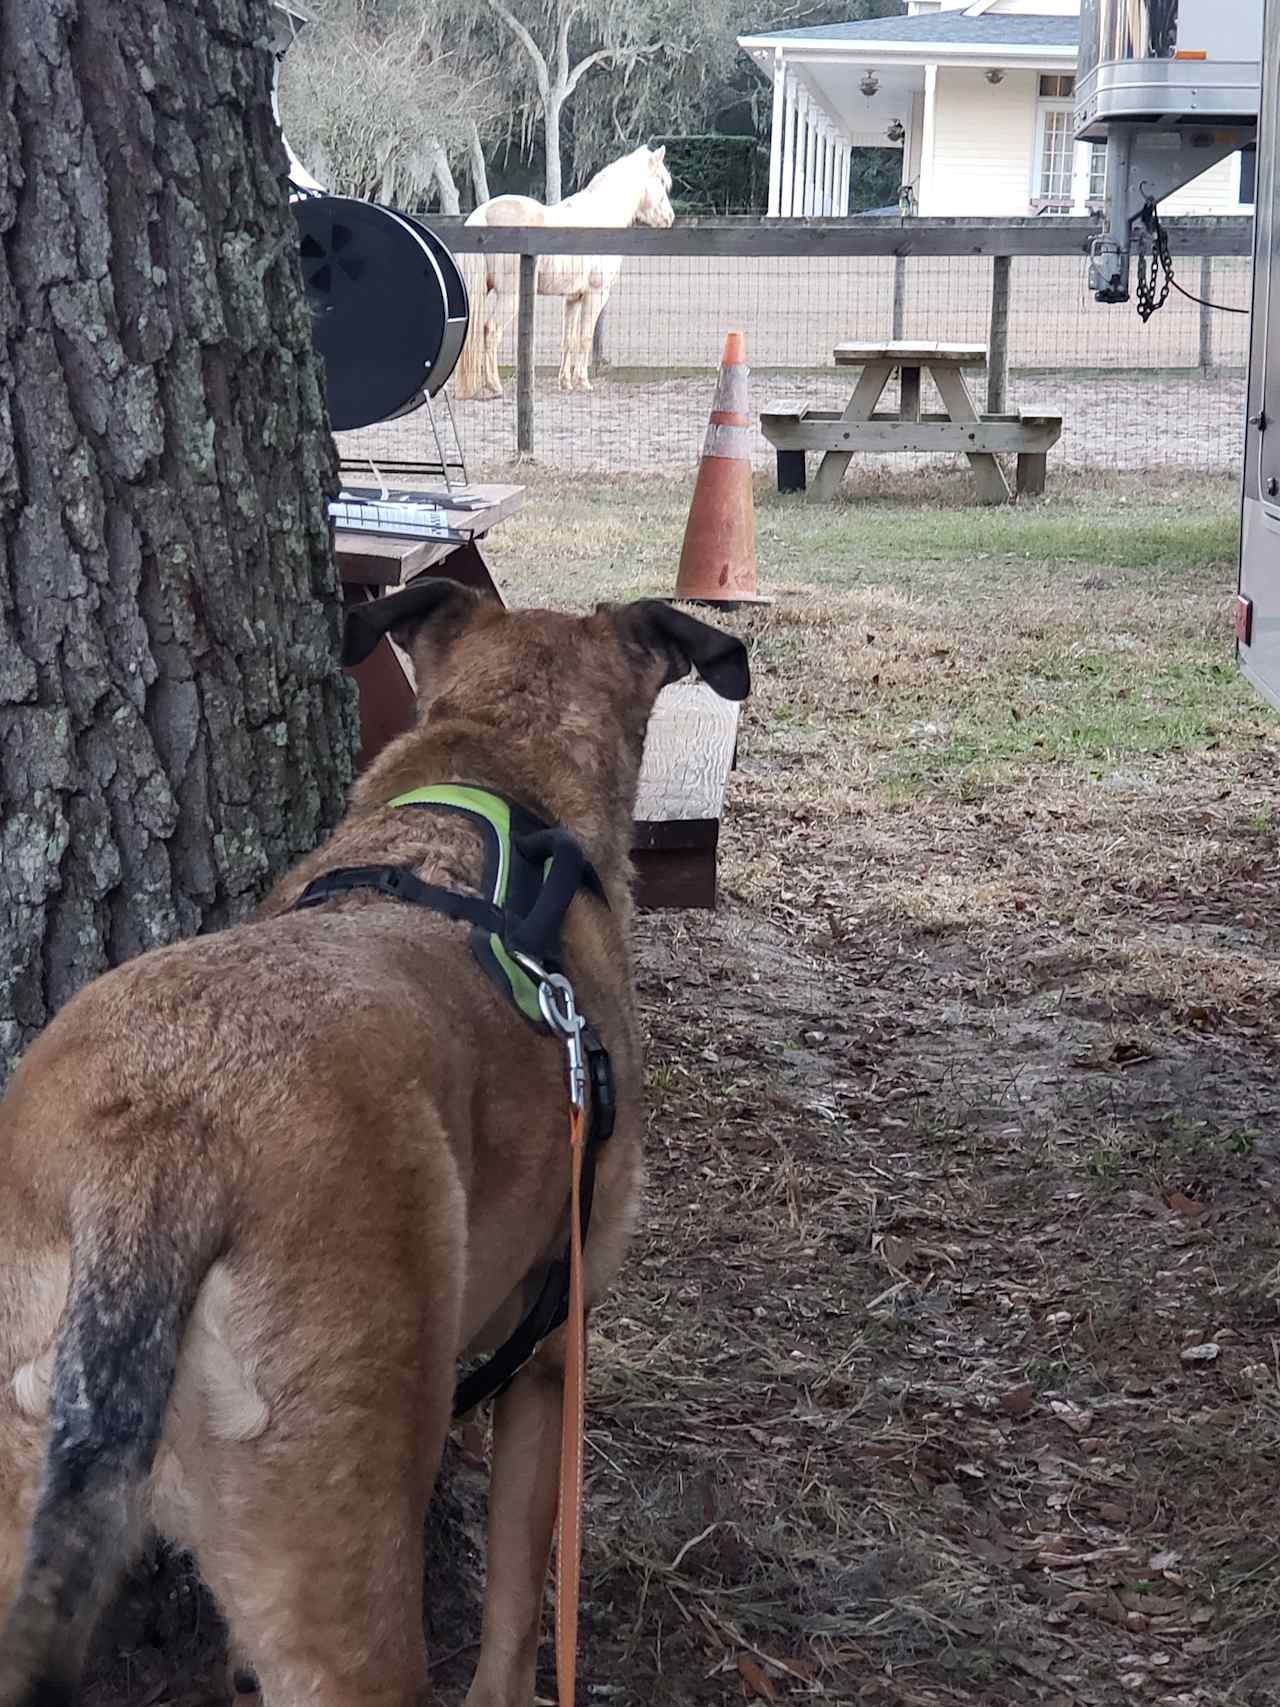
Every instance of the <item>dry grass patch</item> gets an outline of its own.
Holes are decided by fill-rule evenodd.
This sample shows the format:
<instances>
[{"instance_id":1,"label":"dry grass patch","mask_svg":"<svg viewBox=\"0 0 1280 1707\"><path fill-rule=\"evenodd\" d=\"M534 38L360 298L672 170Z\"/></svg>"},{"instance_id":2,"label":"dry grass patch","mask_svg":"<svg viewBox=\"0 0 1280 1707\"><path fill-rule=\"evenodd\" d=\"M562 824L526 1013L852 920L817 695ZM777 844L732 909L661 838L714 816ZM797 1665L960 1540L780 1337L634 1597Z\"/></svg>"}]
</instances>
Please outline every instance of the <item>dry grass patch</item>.
<instances>
[{"instance_id":1,"label":"dry grass patch","mask_svg":"<svg viewBox=\"0 0 1280 1707\"><path fill-rule=\"evenodd\" d=\"M1272 807L1280 725L1235 676L1226 615L1234 578L1236 496L1224 482L1060 479L1049 502L993 512L972 505L962 476L863 482L860 496L822 510L757 491L761 577L775 605L732 619L751 642L755 677L725 829L725 905L715 919L653 918L643 923L642 990L652 1035L653 1175L648 1218L628 1284L602 1314L594 1421L591 1674L618 1701L1152 1702L1181 1707L1277 1701L1280 1284L1278 848ZM494 550L510 596L574 602L671 590L688 495L679 485L535 481L532 505Z\"/></svg>"}]
</instances>

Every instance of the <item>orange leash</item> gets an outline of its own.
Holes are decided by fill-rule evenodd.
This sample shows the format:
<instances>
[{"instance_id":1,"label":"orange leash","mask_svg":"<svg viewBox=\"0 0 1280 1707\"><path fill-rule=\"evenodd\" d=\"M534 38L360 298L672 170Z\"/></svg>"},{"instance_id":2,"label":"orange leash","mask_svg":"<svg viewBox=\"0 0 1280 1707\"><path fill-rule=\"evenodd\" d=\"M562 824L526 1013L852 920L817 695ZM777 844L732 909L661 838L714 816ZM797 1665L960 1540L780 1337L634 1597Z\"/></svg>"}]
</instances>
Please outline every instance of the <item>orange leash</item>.
<instances>
[{"instance_id":1,"label":"orange leash","mask_svg":"<svg viewBox=\"0 0 1280 1707\"><path fill-rule=\"evenodd\" d=\"M581 1181L586 1129L585 1108L580 1102L572 1106L570 1131L572 1180L570 1215L570 1279L563 1403L556 1570L556 1658L559 1707L574 1707L575 1697L582 1540L582 1510L585 1416L585 1321L581 1224Z\"/></svg>"}]
</instances>

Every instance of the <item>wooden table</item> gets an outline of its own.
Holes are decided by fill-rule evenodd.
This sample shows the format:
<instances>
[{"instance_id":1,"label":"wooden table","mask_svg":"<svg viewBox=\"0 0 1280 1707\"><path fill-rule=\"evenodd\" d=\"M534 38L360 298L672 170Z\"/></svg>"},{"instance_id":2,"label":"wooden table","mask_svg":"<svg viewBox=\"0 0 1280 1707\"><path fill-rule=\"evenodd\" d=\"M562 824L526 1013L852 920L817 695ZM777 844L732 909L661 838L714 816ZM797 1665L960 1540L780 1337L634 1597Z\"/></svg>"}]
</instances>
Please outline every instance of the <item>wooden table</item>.
<instances>
[{"instance_id":1,"label":"wooden table","mask_svg":"<svg viewBox=\"0 0 1280 1707\"><path fill-rule=\"evenodd\" d=\"M480 509L446 508L443 519L449 529L470 534L468 541L457 543L358 533L340 529L335 532L335 555L346 605L374 599L426 572L445 575L501 599L478 545L496 525L518 512L524 501L525 487L516 485L478 485L465 488L467 496L485 501ZM385 744L409 726L414 714L415 694L402 657L385 636L363 663L348 670L359 688L360 739L359 766L362 770Z\"/></svg>"},{"instance_id":2,"label":"wooden table","mask_svg":"<svg viewBox=\"0 0 1280 1707\"><path fill-rule=\"evenodd\" d=\"M779 491L805 489L805 452L824 452L808 496L815 502L829 501L837 491L855 452L962 452L968 457L982 503L1005 503L1012 493L996 452L1017 454L1017 492L1033 495L1044 491L1048 451L1061 435L1061 416L978 413L965 381L962 369L986 364L986 346L898 340L886 342L848 342L835 346L835 366L861 369L851 397L843 412L810 408L802 401L784 400L767 404L761 415L762 431L777 450ZM943 402L945 413L921 413L921 376L927 369ZM876 411L876 405L895 370L901 374L898 412Z\"/></svg>"},{"instance_id":3,"label":"wooden table","mask_svg":"<svg viewBox=\"0 0 1280 1707\"><path fill-rule=\"evenodd\" d=\"M636 899L641 908L715 908L718 828L727 780L734 760L739 707L722 700L702 682L691 678L662 690L650 721L637 800L632 851L636 874ZM467 490L488 500L482 511L447 511L447 525L473 535L465 544L336 532L335 550L346 603L369 600L425 574L443 574L502 600L476 542L522 506L525 489L519 486L475 486ZM360 769L412 722L416 702L410 663L385 636L365 661L349 670L360 690Z\"/></svg>"},{"instance_id":4,"label":"wooden table","mask_svg":"<svg viewBox=\"0 0 1280 1707\"><path fill-rule=\"evenodd\" d=\"M723 700L702 681L692 675L661 690L650 718L636 799L632 857L637 877L636 892L639 905L648 908L715 908L718 834L727 782L736 757L740 704Z\"/></svg>"}]
</instances>

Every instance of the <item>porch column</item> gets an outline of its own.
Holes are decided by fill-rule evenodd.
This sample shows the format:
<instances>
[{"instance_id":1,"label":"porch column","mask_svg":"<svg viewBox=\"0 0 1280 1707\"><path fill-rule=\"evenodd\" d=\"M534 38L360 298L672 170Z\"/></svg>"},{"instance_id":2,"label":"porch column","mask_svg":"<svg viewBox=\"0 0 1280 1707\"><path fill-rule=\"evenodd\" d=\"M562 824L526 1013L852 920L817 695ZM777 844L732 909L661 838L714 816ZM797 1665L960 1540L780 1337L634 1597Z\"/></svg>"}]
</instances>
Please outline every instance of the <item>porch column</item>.
<instances>
[{"instance_id":1,"label":"porch column","mask_svg":"<svg viewBox=\"0 0 1280 1707\"><path fill-rule=\"evenodd\" d=\"M826 182L829 153L829 142L827 122L824 115L820 113L818 117L818 136L817 175L815 201L815 214L821 218L827 213L826 199Z\"/></svg>"},{"instance_id":2,"label":"porch column","mask_svg":"<svg viewBox=\"0 0 1280 1707\"><path fill-rule=\"evenodd\" d=\"M800 94L800 112L802 128L802 145L798 150L800 162L801 196L798 210L801 217L809 217L812 211L813 159L814 136L808 95L802 90Z\"/></svg>"},{"instance_id":3,"label":"porch column","mask_svg":"<svg viewBox=\"0 0 1280 1707\"><path fill-rule=\"evenodd\" d=\"M786 75L781 50L777 49L774 56L772 113L770 139L770 165L768 203L768 215L777 218L782 210L783 134L785 125L785 87Z\"/></svg>"},{"instance_id":4,"label":"porch column","mask_svg":"<svg viewBox=\"0 0 1280 1707\"><path fill-rule=\"evenodd\" d=\"M836 211L836 190L838 167L838 145L834 126L829 124L827 135L828 155L825 204L826 217L832 217Z\"/></svg>"},{"instance_id":5,"label":"porch column","mask_svg":"<svg viewBox=\"0 0 1280 1707\"><path fill-rule=\"evenodd\" d=\"M841 218L847 217L849 210L849 192L851 153L850 145L841 139L838 164L838 177L835 214Z\"/></svg>"},{"instance_id":6,"label":"porch column","mask_svg":"<svg viewBox=\"0 0 1280 1707\"><path fill-rule=\"evenodd\" d=\"M932 214L932 183L934 175L936 97L938 65L931 62L924 67L924 92L921 133L921 151L916 184L916 212L920 215Z\"/></svg>"},{"instance_id":7,"label":"porch column","mask_svg":"<svg viewBox=\"0 0 1280 1707\"><path fill-rule=\"evenodd\" d=\"M779 216L785 218L793 217L795 210L797 122L797 94L793 74L783 69L783 137Z\"/></svg>"},{"instance_id":8,"label":"porch column","mask_svg":"<svg viewBox=\"0 0 1280 1707\"><path fill-rule=\"evenodd\" d=\"M822 182L825 140L822 125L822 114L815 106L811 108L811 120L813 128L813 143L811 160L812 200L811 212L814 217L820 217L822 210Z\"/></svg>"}]
</instances>

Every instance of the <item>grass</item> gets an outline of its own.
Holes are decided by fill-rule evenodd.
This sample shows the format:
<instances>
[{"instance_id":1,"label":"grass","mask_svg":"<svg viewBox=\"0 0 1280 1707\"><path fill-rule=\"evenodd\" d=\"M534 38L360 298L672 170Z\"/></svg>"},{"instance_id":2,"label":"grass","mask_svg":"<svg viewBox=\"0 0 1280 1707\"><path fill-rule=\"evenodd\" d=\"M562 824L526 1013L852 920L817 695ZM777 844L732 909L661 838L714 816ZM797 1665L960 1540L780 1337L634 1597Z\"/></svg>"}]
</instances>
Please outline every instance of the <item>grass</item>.
<instances>
[{"instance_id":1,"label":"grass","mask_svg":"<svg viewBox=\"0 0 1280 1707\"><path fill-rule=\"evenodd\" d=\"M1235 576L1236 496L1229 484L1182 476L1056 477L1048 500L993 512L976 507L963 474L873 477L824 510L757 490L760 573L773 605L727 618L750 644L754 677L722 829L720 910L638 920L637 976L648 1041L649 1189L625 1275L593 1318L581 1699L634 1707L782 1700L896 1707L1275 1707L1280 1695L1280 850L1274 809L1280 721L1236 679L1227 616ZM490 559L510 601L575 605L672 591L690 488L665 481L571 481L531 471L529 506L491 540ZM131 1679L90 1695L92 1707L220 1700L204 1604L181 1574L124 1641ZM441 1707L462 1702L473 1658L481 1477L454 1454L429 1593Z\"/></svg>"},{"instance_id":2,"label":"grass","mask_svg":"<svg viewBox=\"0 0 1280 1707\"><path fill-rule=\"evenodd\" d=\"M750 643L754 680L721 844L725 903L712 921L676 916L643 921L639 975L651 1037L652 1196L628 1281L601 1314L595 1366L590 1601L587 1668L624 1702L741 1700L762 1668L775 1697L903 1703L1153 1702L1229 1707L1279 1700L1275 1576L1280 1400L1274 1363L1280 1245L1269 1210L1279 1098L1280 947L1274 790L1280 723L1236 676L1228 616L1235 575L1237 497L1229 483L1178 475L1056 478L1048 500L994 511L974 505L965 475L868 476L835 506L812 507L756 486L760 579L774 604L730 619ZM690 489L667 481L567 481L533 472L529 508L493 541L493 566L513 600L578 604L672 591ZM1182 1363L1181 1348L1213 1337L1214 1361ZM1000 1409L1030 1383L1025 1411Z\"/></svg>"},{"instance_id":3,"label":"grass","mask_svg":"<svg viewBox=\"0 0 1280 1707\"><path fill-rule=\"evenodd\" d=\"M806 764L825 770L834 752L883 801L930 794L970 800L1062 764L1098 782L1133 765L1212 748L1226 722L1257 720L1259 709L1232 666L1227 609L1236 537L1236 498L1220 481L1129 479L1108 484L1068 476L1052 501L994 510L974 505L963 479L934 475L898 489L879 481L853 500L817 507L760 490L758 528L762 580L779 598L773 612L752 627L758 676L787 681L787 692L771 695L766 714L805 778ZM552 597L561 588L578 598L670 592L689 493L667 482L631 483L622 503L616 483L536 481L532 508L494 545L497 565L515 561L525 595ZM531 563L522 546L547 500L555 505L557 550L552 560Z\"/></svg>"}]
</instances>

